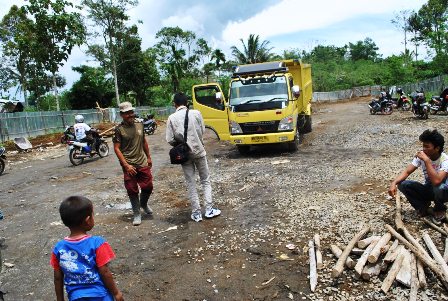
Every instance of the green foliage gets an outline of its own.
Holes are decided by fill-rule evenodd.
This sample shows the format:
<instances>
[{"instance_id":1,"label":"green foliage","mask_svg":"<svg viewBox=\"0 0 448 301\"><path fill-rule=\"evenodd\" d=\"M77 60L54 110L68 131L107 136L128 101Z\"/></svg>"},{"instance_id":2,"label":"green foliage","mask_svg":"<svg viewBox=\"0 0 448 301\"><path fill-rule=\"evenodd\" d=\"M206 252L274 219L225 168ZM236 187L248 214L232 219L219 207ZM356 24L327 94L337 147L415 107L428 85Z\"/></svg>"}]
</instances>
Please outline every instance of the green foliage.
<instances>
[{"instance_id":1,"label":"green foliage","mask_svg":"<svg viewBox=\"0 0 448 301\"><path fill-rule=\"evenodd\" d=\"M98 102L101 107L106 107L114 105L112 101L114 96L113 84L110 78L106 78L106 72L102 67L97 68L83 65L78 67L72 67L73 70L80 73L81 75L80 79L74 83L72 87L67 94L67 100L71 108L76 109L90 109L96 107L96 102Z\"/></svg>"},{"instance_id":2,"label":"green foliage","mask_svg":"<svg viewBox=\"0 0 448 301\"><path fill-rule=\"evenodd\" d=\"M250 34L246 44L244 40L240 38L241 44L242 42L243 49L241 50L234 46L231 47L232 54L238 63L243 64L247 64L265 62L270 60L273 55L271 52L274 47L269 47L270 41L265 40L260 43L259 35Z\"/></svg>"}]
</instances>

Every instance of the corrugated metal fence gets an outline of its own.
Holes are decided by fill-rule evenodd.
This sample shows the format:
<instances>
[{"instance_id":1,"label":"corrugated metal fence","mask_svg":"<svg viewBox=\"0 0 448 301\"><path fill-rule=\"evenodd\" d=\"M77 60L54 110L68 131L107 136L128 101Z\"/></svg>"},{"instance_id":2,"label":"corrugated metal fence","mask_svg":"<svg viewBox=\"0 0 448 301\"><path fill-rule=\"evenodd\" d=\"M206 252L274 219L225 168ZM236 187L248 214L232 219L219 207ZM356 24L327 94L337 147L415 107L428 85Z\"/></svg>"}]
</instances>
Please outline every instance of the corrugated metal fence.
<instances>
[{"instance_id":1,"label":"corrugated metal fence","mask_svg":"<svg viewBox=\"0 0 448 301\"><path fill-rule=\"evenodd\" d=\"M116 122L120 120L118 110L119 109L113 108L99 110L94 109L88 110L56 111L32 112L8 113L0 113L0 142L4 142L19 137L25 137L29 138L52 133L64 131L66 125L74 125L74 115L81 114L85 117L85 122L91 125L98 124L102 122ZM155 115L163 118L174 112L174 107L167 107L157 108L146 106L144 107L137 107L135 110L136 113L142 116L150 112L155 112Z\"/></svg>"},{"instance_id":2,"label":"corrugated metal fence","mask_svg":"<svg viewBox=\"0 0 448 301\"><path fill-rule=\"evenodd\" d=\"M337 91L325 92L313 92L313 101L318 102L332 102L345 99L349 99L354 97L367 96L378 96L381 91L389 91L390 87L386 86L381 86L369 86L355 87L351 89ZM433 93L437 95L445 88L448 86L448 75L441 75L428 80L423 81L418 83L407 83L398 85L395 87L401 87L406 94L410 94L415 91L423 89L427 93Z\"/></svg>"}]
</instances>

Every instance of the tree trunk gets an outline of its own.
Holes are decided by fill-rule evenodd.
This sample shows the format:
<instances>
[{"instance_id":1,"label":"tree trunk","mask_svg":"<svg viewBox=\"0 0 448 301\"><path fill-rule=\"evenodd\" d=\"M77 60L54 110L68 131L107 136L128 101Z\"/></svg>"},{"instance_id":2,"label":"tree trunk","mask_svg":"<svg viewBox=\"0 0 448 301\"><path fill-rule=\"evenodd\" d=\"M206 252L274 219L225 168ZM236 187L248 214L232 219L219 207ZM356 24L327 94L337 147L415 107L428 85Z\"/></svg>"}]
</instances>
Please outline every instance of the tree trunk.
<instances>
[{"instance_id":1,"label":"tree trunk","mask_svg":"<svg viewBox=\"0 0 448 301\"><path fill-rule=\"evenodd\" d=\"M59 99L56 80L56 75L55 73L51 74L53 75L53 84L54 94L56 102L56 111L60 111Z\"/></svg>"},{"instance_id":2,"label":"tree trunk","mask_svg":"<svg viewBox=\"0 0 448 301\"><path fill-rule=\"evenodd\" d=\"M112 60L113 64L113 69L114 83L115 87L116 99L117 105L120 105L119 94L118 84L117 73L117 68L115 59L113 56Z\"/></svg>"}]
</instances>

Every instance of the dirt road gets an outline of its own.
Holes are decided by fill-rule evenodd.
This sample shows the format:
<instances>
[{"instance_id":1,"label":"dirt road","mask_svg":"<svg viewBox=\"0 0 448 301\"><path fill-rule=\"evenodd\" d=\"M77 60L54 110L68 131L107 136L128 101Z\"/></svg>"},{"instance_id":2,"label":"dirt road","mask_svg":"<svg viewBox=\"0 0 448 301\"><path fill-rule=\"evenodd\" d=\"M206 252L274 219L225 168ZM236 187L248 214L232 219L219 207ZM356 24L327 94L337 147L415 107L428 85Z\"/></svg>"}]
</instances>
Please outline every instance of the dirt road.
<instances>
[{"instance_id":1,"label":"dirt road","mask_svg":"<svg viewBox=\"0 0 448 301\"><path fill-rule=\"evenodd\" d=\"M65 148L61 146L39 152L12 155L5 174L0 177L0 209L6 217L0 221L0 235L6 238L6 247L2 252L6 266L0 275L0 289L6 292L5 300L54 300L52 273L49 260L53 245L69 233L59 220L58 207L62 199L72 194L83 194L94 201L96 225L91 234L104 236L115 250L117 258L111 265L115 277L127 300L292 300L312 299L336 300L399 300L407 294L407 289L395 287L388 296L379 292L380 282L366 283L355 280L348 274L337 280L330 279L330 272L335 262L328 249L331 243L345 244L356 232L361 222L369 223L374 233L384 232L384 224L392 222L393 208L385 193L392 177L408 163L418 146L417 137L427 127L437 127L446 135L446 116L431 116L428 121L414 120L409 112L397 112L389 116L369 116L365 99L338 104L316 105L313 116L314 130L305 139L299 151L291 154L282 146L255 147L248 156L241 156L232 145L216 140L209 132L206 142L215 201L223 213L221 217L197 223L190 220L190 210L181 168L169 164L163 126L152 136L148 137L154 164L154 192L149 201L155 216L144 218L141 227L132 227L131 212L122 183L122 173L114 153L103 159L91 159L77 167L71 166ZM304 248L315 232L321 234L325 268L319 272L318 290L313 294L309 291L307 253ZM432 276L427 290L419 296L430 301L432 296L445 296L436 279ZM404 218L413 230L423 226L409 206L404 204ZM286 249L286 244L295 244L295 250Z\"/></svg>"}]
</instances>

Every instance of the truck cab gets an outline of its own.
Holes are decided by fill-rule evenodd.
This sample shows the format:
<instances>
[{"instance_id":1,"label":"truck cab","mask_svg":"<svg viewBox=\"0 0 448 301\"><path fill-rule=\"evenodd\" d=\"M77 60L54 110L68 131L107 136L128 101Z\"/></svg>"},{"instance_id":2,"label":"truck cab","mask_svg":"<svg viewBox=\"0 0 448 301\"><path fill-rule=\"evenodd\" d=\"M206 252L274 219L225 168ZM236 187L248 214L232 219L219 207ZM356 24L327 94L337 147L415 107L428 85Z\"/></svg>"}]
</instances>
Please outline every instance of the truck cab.
<instances>
[{"instance_id":1,"label":"truck cab","mask_svg":"<svg viewBox=\"0 0 448 301\"><path fill-rule=\"evenodd\" d=\"M206 127L212 129L221 140L227 140L236 145L241 153L247 153L252 145L279 143L287 143L291 151L295 151L299 148L300 136L311 131L311 102L312 94L311 71L310 65L304 64L297 60L287 60L285 61L243 65L236 67L231 79L228 99L225 99L220 86L216 83L193 86L192 90L194 108L199 110L203 115Z\"/></svg>"}]
</instances>

